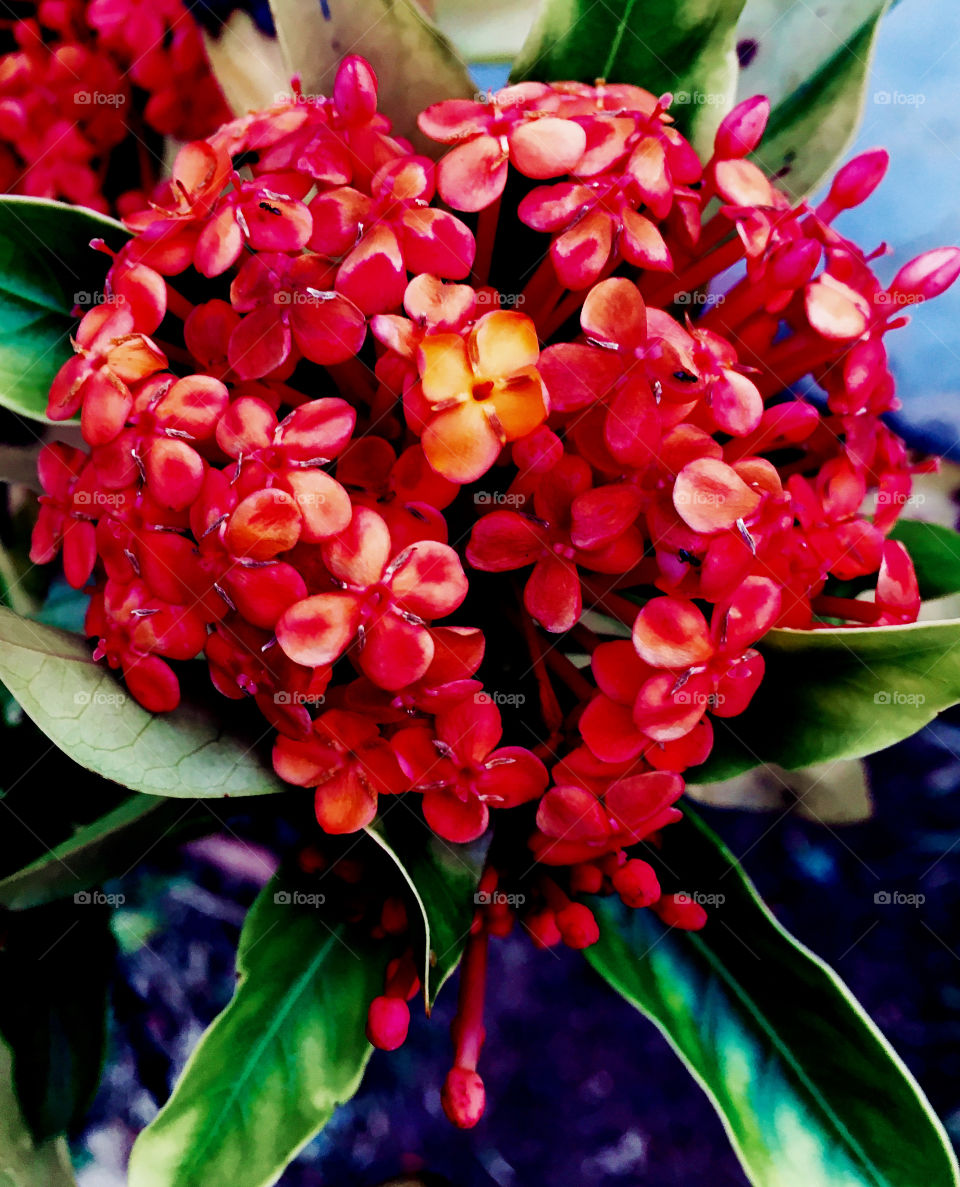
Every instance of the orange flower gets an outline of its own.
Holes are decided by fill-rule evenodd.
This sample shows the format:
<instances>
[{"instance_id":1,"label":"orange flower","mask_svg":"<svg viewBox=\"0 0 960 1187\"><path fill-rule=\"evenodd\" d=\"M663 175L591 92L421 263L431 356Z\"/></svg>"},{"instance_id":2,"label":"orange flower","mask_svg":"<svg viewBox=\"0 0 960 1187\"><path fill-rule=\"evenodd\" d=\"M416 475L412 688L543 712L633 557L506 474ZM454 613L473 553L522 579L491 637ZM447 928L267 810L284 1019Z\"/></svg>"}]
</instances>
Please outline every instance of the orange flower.
<instances>
[{"instance_id":1,"label":"orange flower","mask_svg":"<svg viewBox=\"0 0 960 1187\"><path fill-rule=\"evenodd\" d=\"M467 334L441 333L424 336L417 355L421 383L408 394L408 410L423 427L421 444L428 462L439 474L460 484L476 480L494 464L504 443L526 436L542 423L547 415L547 394L535 365L539 357L539 344L533 320L518 312L499 310L483 315Z\"/></svg>"}]
</instances>

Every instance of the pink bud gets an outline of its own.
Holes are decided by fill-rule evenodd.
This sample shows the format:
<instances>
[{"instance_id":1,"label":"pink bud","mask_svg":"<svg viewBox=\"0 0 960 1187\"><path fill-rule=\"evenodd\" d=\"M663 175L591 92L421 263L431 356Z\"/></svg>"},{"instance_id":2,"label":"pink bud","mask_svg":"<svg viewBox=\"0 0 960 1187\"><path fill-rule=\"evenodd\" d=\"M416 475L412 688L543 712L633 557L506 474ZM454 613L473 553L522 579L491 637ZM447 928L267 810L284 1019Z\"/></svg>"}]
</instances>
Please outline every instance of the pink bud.
<instances>
[{"instance_id":1,"label":"pink bud","mask_svg":"<svg viewBox=\"0 0 960 1187\"><path fill-rule=\"evenodd\" d=\"M629 908L644 908L660 898L661 890L655 871L649 864L639 859L632 859L616 871L612 879L614 888Z\"/></svg>"},{"instance_id":2,"label":"pink bud","mask_svg":"<svg viewBox=\"0 0 960 1187\"><path fill-rule=\"evenodd\" d=\"M759 95L742 101L724 118L718 129L715 140L714 157L719 160L743 158L753 151L760 142L770 114L770 104L767 97Z\"/></svg>"},{"instance_id":3,"label":"pink bud","mask_svg":"<svg viewBox=\"0 0 960 1187\"><path fill-rule=\"evenodd\" d=\"M460 1128L467 1129L475 1126L483 1114L485 1106L485 1090L482 1080L476 1072L467 1068L453 1067L448 1074L442 1092L442 1106L447 1117L452 1123Z\"/></svg>"},{"instance_id":4,"label":"pink bud","mask_svg":"<svg viewBox=\"0 0 960 1187\"><path fill-rule=\"evenodd\" d=\"M812 239L801 239L784 245L774 252L771 258L768 275L776 289L797 291L812 278L820 261L822 249L820 244Z\"/></svg>"},{"instance_id":5,"label":"pink bud","mask_svg":"<svg viewBox=\"0 0 960 1187\"><path fill-rule=\"evenodd\" d=\"M557 925L554 913L548 909L529 915L524 922L535 947L541 949L553 947L561 942L562 937Z\"/></svg>"},{"instance_id":6,"label":"pink bud","mask_svg":"<svg viewBox=\"0 0 960 1187\"><path fill-rule=\"evenodd\" d=\"M572 894L598 894L603 884L603 873L597 865L590 863L579 863L571 868L570 877L570 883Z\"/></svg>"},{"instance_id":7,"label":"pink bud","mask_svg":"<svg viewBox=\"0 0 960 1187\"><path fill-rule=\"evenodd\" d=\"M884 148L877 148L859 155L842 167L835 176L827 198L817 213L827 221L843 210L855 207L865 201L880 183L886 173L889 162L889 154Z\"/></svg>"},{"instance_id":8,"label":"pink bud","mask_svg":"<svg viewBox=\"0 0 960 1187\"><path fill-rule=\"evenodd\" d=\"M366 1029L367 1038L377 1048L383 1050L394 1050L400 1047L406 1039L410 1020L409 1008L404 1000L395 997L379 996L370 1003Z\"/></svg>"},{"instance_id":9,"label":"pink bud","mask_svg":"<svg viewBox=\"0 0 960 1187\"><path fill-rule=\"evenodd\" d=\"M334 99L337 110L348 124L358 124L366 122L375 114L377 106L377 77L371 65L363 58L358 55L348 55L341 63L338 69L334 85Z\"/></svg>"},{"instance_id":10,"label":"pink bud","mask_svg":"<svg viewBox=\"0 0 960 1187\"><path fill-rule=\"evenodd\" d=\"M960 274L960 248L950 246L930 250L916 257L905 265L896 275L888 291L894 303L923 301L938 296L951 286Z\"/></svg>"},{"instance_id":11,"label":"pink bud","mask_svg":"<svg viewBox=\"0 0 960 1187\"><path fill-rule=\"evenodd\" d=\"M657 903L653 904L653 909L665 925L685 930L695 931L702 929L708 918L705 909L688 895L683 893L671 893L663 896Z\"/></svg>"},{"instance_id":12,"label":"pink bud","mask_svg":"<svg viewBox=\"0 0 960 1187\"><path fill-rule=\"evenodd\" d=\"M556 922L563 941L569 948L582 949L590 946L599 940L599 929L594 916L590 909L581 903L570 903L556 914Z\"/></svg>"}]
</instances>

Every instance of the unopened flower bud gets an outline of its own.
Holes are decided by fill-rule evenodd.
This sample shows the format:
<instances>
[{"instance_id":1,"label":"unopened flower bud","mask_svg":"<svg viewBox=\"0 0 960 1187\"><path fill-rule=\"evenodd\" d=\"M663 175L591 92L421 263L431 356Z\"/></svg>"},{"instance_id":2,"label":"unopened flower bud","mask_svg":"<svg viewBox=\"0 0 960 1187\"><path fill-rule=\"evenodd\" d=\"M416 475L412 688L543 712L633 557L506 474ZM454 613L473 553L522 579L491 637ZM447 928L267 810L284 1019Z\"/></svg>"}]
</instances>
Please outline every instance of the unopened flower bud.
<instances>
[{"instance_id":1,"label":"unopened flower bud","mask_svg":"<svg viewBox=\"0 0 960 1187\"><path fill-rule=\"evenodd\" d=\"M634 909L646 907L660 898L661 890L655 871L647 862L633 858L617 870L612 879L614 888L626 905Z\"/></svg>"},{"instance_id":2,"label":"unopened flower bud","mask_svg":"<svg viewBox=\"0 0 960 1187\"><path fill-rule=\"evenodd\" d=\"M570 948L581 949L591 946L599 940L599 929L592 911L582 903L571 902L556 914L556 923L564 943Z\"/></svg>"},{"instance_id":3,"label":"unopened flower bud","mask_svg":"<svg viewBox=\"0 0 960 1187\"><path fill-rule=\"evenodd\" d=\"M950 246L929 250L916 257L905 265L896 275L888 291L895 305L912 301L917 302L938 296L951 286L960 274L960 248Z\"/></svg>"},{"instance_id":4,"label":"unopened flower bud","mask_svg":"<svg viewBox=\"0 0 960 1187\"><path fill-rule=\"evenodd\" d=\"M394 1050L400 1047L407 1037L410 1019L409 1009L405 1001L400 998L381 995L372 1000L369 1007L366 1029L367 1037L372 1045L382 1050Z\"/></svg>"},{"instance_id":5,"label":"unopened flower bud","mask_svg":"<svg viewBox=\"0 0 960 1187\"><path fill-rule=\"evenodd\" d=\"M714 154L717 160L744 158L755 149L760 142L770 114L770 103L766 97L758 95L747 99L736 106L723 120L716 134Z\"/></svg>"},{"instance_id":6,"label":"unopened flower bud","mask_svg":"<svg viewBox=\"0 0 960 1187\"><path fill-rule=\"evenodd\" d=\"M652 908L664 924L684 930L698 931L706 924L708 917L705 909L688 895L683 893L670 893L662 896L658 902L652 905Z\"/></svg>"},{"instance_id":7,"label":"unopened flower bud","mask_svg":"<svg viewBox=\"0 0 960 1187\"><path fill-rule=\"evenodd\" d=\"M570 878L570 887L573 894L595 894L600 892L603 882L603 873L597 865L590 863L581 863L571 867Z\"/></svg>"},{"instance_id":8,"label":"unopened flower bud","mask_svg":"<svg viewBox=\"0 0 960 1187\"><path fill-rule=\"evenodd\" d=\"M454 1066L448 1074L442 1092L442 1106L447 1117L454 1125L464 1129L472 1128L480 1119L485 1109L485 1090L482 1080L476 1071Z\"/></svg>"}]
</instances>

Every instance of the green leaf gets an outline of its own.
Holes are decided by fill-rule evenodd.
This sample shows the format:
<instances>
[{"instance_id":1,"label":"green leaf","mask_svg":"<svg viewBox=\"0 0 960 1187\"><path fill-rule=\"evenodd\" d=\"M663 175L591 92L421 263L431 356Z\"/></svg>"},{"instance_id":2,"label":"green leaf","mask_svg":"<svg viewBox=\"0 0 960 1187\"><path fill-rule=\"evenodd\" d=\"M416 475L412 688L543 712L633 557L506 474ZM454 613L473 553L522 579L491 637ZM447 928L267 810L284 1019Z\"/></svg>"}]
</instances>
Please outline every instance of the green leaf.
<instances>
[{"instance_id":1,"label":"green leaf","mask_svg":"<svg viewBox=\"0 0 960 1187\"><path fill-rule=\"evenodd\" d=\"M890 0L849 0L831 6L828 14L815 4L798 4L791 0L747 0L736 34L740 44L755 44L755 52L741 71L737 88L737 99L765 93L771 100L771 118L754 160L796 201L810 194L848 148L862 116L876 33Z\"/></svg>"},{"instance_id":2,"label":"green leaf","mask_svg":"<svg viewBox=\"0 0 960 1187\"><path fill-rule=\"evenodd\" d=\"M920 588L921 597L925 600L949 596L960 592L960 534L952 529L938 524L914 520L899 519L890 534L890 538L900 541L906 546L914 565Z\"/></svg>"},{"instance_id":3,"label":"green leaf","mask_svg":"<svg viewBox=\"0 0 960 1187\"><path fill-rule=\"evenodd\" d=\"M92 662L88 645L78 636L33 622L0 608L0 678L36 725L76 763L137 792L184 798L260 795L288 790L256 752L256 743L269 732L260 720L251 728L240 704L222 702L206 691L193 700L185 698L178 709L169 714L151 714L133 699L109 670Z\"/></svg>"},{"instance_id":4,"label":"green leaf","mask_svg":"<svg viewBox=\"0 0 960 1187\"><path fill-rule=\"evenodd\" d=\"M433 17L440 29L468 61L481 63L510 62L516 55L529 32L537 10L537 0L434 0L432 7Z\"/></svg>"},{"instance_id":5,"label":"green leaf","mask_svg":"<svg viewBox=\"0 0 960 1187\"><path fill-rule=\"evenodd\" d=\"M107 992L113 969L114 947L105 906L89 895L87 902L58 904L6 917L5 940L0 957L0 1032L13 1051L14 1086L26 1121L37 1142L70 1131L82 1121L99 1083L106 1041Z\"/></svg>"},{"instance_id":6,"label":"green leaf","mask_svg":"<svg viewBox=\"0 0 960 1187\"><path fill-rule=\"evenodd\" d=\"M454 50L413 0L270 0L270 7L288 74L300 74L304 94L331 94L338 65L345 53L360 54L372 64L379 81L379 110L389 116L397 133L413 140L417 150L438 157L444 148L420 135L415 118L426 106L445 98L473 97L477 88Z\"/></svg>"},{"instance_id":7,"label":"green leaf","mask_svg":"<svg viewBox=\"0 0 960 1187\"><path fill-rule=\"evenodd\" d=\"M732 105L737 80L736 25L745 0L617 0L595 4L594 0L543 0L535 23L514 66L511 78L546 81L572 79L590 83L601 77L608 81L637 84L656 94L670 92L675 96L671 114L699 151L709 153L715 128Z\"/></svg>"},{"instance_id":8,"label":"green leaf","mask_svg":"<svg viewBox=\"0 0 960 1187\"><path fill-rule=\"evenodd\" d=\"M767 664L762 688L745 713L730 719L714 718L715 747L707 763L688 772L690 782L703 783L725 779L766 761L792 770L833 759L863 757L913 735L944 709L960 701L960 620L892 626L814 630L771 630L757 645Z\"/></svg>"},{"instance_id":9,"label":"green leaf","mask_svg":"<svg viewBox=\"0 0 960 1187\"><path fill-rule=\"evenodd\" d=\"M368 1003L381 991L390 946L367 940L332 919L328 925L323 905L296 904L294 891L278 876L261 892L243 927L237 961L239 981L234 997L201 1039L164 1109L135 1142L129 1169L129 1187L210 1187L211 1183L240 1187L265 1187L276 1182L283 1168L324 1125L337 1106L355 1093L372 1049L364 1036Z\"/></svg>"},{"instance_id":10,"label":"green leaf","mask_svg":"<svg viewBox=\"0 0 960 1187\"><path fill-rule=\"evenodd\" d=\"M752 1183L759 1187L956 1187L957 1164L943 1130L909 1072L836 974L786 932L765 907L733 857L689 809L686 820L664 831L663 863L687 890L719 898L702 933L666 929L649 911L630 911L611 898L597 903L601 940L585 952L590 964L619 992L657 1025L710 1097Z\"/></svg>"},{"instance_id":11,"label":"green leaf","mask_svg":"<svg viewBox=\"0 0 960 1187\"><path fill-rule=\"evenodd\" d=\"M425 953L421 973L427 1007L432 1007L441 989L460 961L476 909L476 893L492 835L492 830L471 844L453 844L437 836L419 815L397 802L367 831L394 861L413 894L422 915L425 939Z\"/></svg>"},{"instance_id":12,"label":"green leaf","mask_svg":"<svg viewBox=\"0 0 960 1187\"><path fill-rule=\"evenodd\" d=\"M69 1151L65 1139L61 1138L35 1143L23 1119L12 1081L12 1057L8 1045L0 1040L0 1187L77 1187L70 1163Z\"/></svg>"},{"instance_id":13,"label":"green leaf","mask_svg":"<svg viewBox=\"0 0 960 1187\"><path fill-rule=\"evenodd\" d=\"M0 406L32 419L44 422L48 391L60 366L72 355L69 338L77 323L71 312L76 304L89 305L97 301L110 261L107 256L89 248L90 239L103 238L112 248L118 248L131 236L119 222L83 208L37 198L4 196L0 201Z\"/></svg>"},{"instance_id":14,"label":"green leaf","mask_svg":"<svg viewBox=\"0 0 960 1187\"><path fill-rule=\"evenodd\" d=\"M171 800L134 795L100 818L82 827L72 836L31 863L0 881L0 905L11 910L23 910L86 891L110 879L123 876L142 859L143 854L176 830L190 812L192 804L184 805Z\"/></svg>"}]
</instances>

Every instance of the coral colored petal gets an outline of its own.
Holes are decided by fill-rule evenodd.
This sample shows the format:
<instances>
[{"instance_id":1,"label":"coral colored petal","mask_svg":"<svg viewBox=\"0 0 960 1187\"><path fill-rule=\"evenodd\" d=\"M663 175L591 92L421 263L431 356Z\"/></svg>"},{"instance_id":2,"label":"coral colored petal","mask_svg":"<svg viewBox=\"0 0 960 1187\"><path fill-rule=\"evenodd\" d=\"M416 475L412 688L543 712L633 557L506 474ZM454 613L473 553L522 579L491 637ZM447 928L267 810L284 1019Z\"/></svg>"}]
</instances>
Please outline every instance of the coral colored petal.
<instances>
[{"instance_id":1,"label":"coral colored petal","mask_svg":"<svg viewBox=\"0 0 960 1187\"><path fill-rule=\"evenodd\" d=\"M351 437L356 423L356 411L347 401L337 397L325 397L308 401L292 411L280 424L278 438L287 456L294 461L316 463L334 458L344 449Z\"/></svg>"},{"instance_id":2,"label":"coral colored petal","mask_svg":"<svg viewBox=\"0 0 960 1187\"><path fill-rule=\"evenodd\" d=\"M613 247L614 221L606 211L593 210L554 240L551 246L551 256L558 279L563 286L572 290L584 289L595 282L606 265Z\"/></svg>"},{"instance_id":3,"label":"coral colored petal","mask_svg":"<svg viewBox=\"0 0 960 1187\"><path fill-rule=\"evenodd\" d=\"M467 561L475 568L490 572L501 572L508 571L534 563L543 551L545 535L542 527L533 520L514 511L498 510L481 517L474 524L466 552Z\"/></svg>"},{"instance_id":4,"label":"coral colored petal","mask_svg":"<svg viewBox=\"0 0 960 1187\"><path fill-rule=\"evenodd\" d=\"M465 395L472 390L474 375L468 359L466 342L457 334L433 334L425 337L419 348L417 362L423 394L430 406L436 407L453 398Z\"/></svg>"},{"instance_id":5,"label":"coral colored petal","mask_svg":"<svg viewBox=\"0 0 960 1187\"><path fill-rule=\"evenodd\" d=\"M733 436L745 436L758 427L764 410L763 400L756 386L749 378L731 369L725 369L710 387L709 404L718 428Z\"/></svg>"},{"instance_id":6,"label":"coral colored petal","mask_svg":"<svg viewBox=\"0 0 960 1187\"><path fill-rule=\"evenodd\" d=\"M464 701L438 715L435 722L437 735L463 762L483 762L499 742L502 735L502 723L499 709L489 696L481 693L475 697Z\"/></svg>"},{"instance_id":7,"label":"coral colored petal","mask_svg":"<svg viewBox=\"0 0 960 1187\"><path fill-rule=\"evenodd\" d=\"M461 604L467 593L468 584L457 553L446 544L425 540L412 545L389 567L394 571L390 580L391 590L397 604L407 611L428 620L448 615Z\"/></svg>"},{"instance_id":8,"label":"coral colored petal","mask_svg":"<svg viewBox=\"0 0 960 1187\"><path fill-rule=\"evenodd\" d=\"M453 482L463 484L477 480L495 463L504 443L481 405L472 401L439 413L431 419L420 441L428 462L436 472Z\"/></svg>"},{"instance_id":9,"label":"coral colored petal","mask_svg":"<svg viewBox=\"0 0 960 1187\"><path fill-rule=\"evenodd\" d=\"M505 441L517 440L531 433L541 425L548 415L543 386L536 369L530 368L527 372L515 375L508 379L495 383L490 396L482 403L495 420L495 427L501 431Z\"/></svg>"},{"instance_id":10,"label":"coral colored petal","mask_svg":"<svg viewBox=\"0 0 960 1187\"><path fill-rule=\"evenodd\" d=\"M599 801L591 792L577 786L559 786L548 791L541 801L537 813L537 827L547 836L558 839L585 841L605 839L611 832L605 811Z\"/></svg>"},{"instance_id":11,"label":"coral colored petal","mask_svg":"<svg viewBox=\"0 0 960 1187\"><path fill-rule=\"evenodd\" d=\"M485 649L485 641L482 631L476 628L456 626L432 628L431 633L435 645L434 656L424 682L438 685L461 680L473 675L481 664Z\"/></svg>"},{"instance_id":12,"label":"coral colored petal","mask_svg":"<svg viewBox=\"0 0 960 1187\"><path fill-rule=\"evenodd\" d=\"M685 523L695 531L709 533L731 527L737 520L751 515L758 507L761 496L750 488L729 465L714 458L701 458L686 465L679 473L673 491L673 503L678 513Z\"/></svg>"},{"instance_id":13,"label":"coral colored petal","mask_svg":"<svg viewBox=\"0 0 960 1187\"><path fill-rule=\"evenodd\" d=\"M539 356L539 345L536 328L532 320L524 314L510 310L496 310L481 317L470 334L468 348L470 357L477 375L487 378L506 376L535 365Z\"/></svg>"},{"instance_id":14,"label":"coral colored petal","mask_svg":"<svg viewBox=\"0 0 960 1187\"><path fill-rule=\"evenodd\" d=\"M711 626L711 634L718 649L730 654L738 653L762 636L775 624L780 614L782 600L780 587L770 578L751 576L742 581L728 600L717 605L714 611Z\"/></svg>"},{"instance_id":15,"label":"coral colored petal","mask_svg":"<svg viewBox=\"0 0 960 1187\"><path fill-rule=\"evenodd\" d=\"M570 537L573 545L579 549L593 549L610 542L634 523L644 500L635 487L624 484L613 484L596 487L577 496L571 507L572 524Z\"/></svg>"},{"instance_id":16,"label":"coral colored petal","mask_svg":"<svg viewBox=\"0 0 960 1187\"><path fill-rule=\"evenodd\" d=\"M438 835L454 843L468 843L483 835L489 823L489 811L486 805L475 796L469 796L465 802L452 792L441 790L427 792L423 798L423 810L426 821Z\"/></svg>"},{"instance_id":17,"label":"coral colored petal","mask_svg":"<svg viewBox=\"0 0 960 1187\"><path fill-rule=\"evenodd\" d=\"M371 227L343 262L337 272L336 289L351 301L367 316L395 309L402 303L407 277L403 256L396 235L390 227L381 225Z\"/></svg>"},{"instance_id":18,"label":"coral colored petal","mask_svg":"<svg viewBox=\"0 0 960 1187\"><path fill-rule=\"evenodd\" d=\"M618 703L601 694L589 702L580 719L578 728L586 744L597 757L608 762L623 762L637 757L647 744L647 740L637 729L633 721L632 706Z\"/></svg>"},{"instance_id":19,"label":"coral colored petal","mask_svg":"<svg viewBox=\"0 0 960 1187\"><path fill-rule=\"evenodd\" d=\"M620 278L612 278L601 282L591 289L584 303L581 313L581 326L587 337L602 345L617 346L628 352L633 352L643 344L646 334L646 309L638 289L631 281Z\"/></svg>"},{"instance_id":20,"label":"coral colored petal","mask_svg":"<svg viewBox=\"0 0 960 1187\"><path fill-rule=\"evenodd\" d=\"M203 483L204 471L204 462L194 449L184 441L166 438L158 438L151 442L144 459L148 490L161 505L177 510L190 506L199 495Z\"/></svg>"},{"instance_id":21,"label":"coral colored petal","mask_svg":"<svg viewBox=\"0 0 960 1187\"><path fill-rule=\"evenodd\" d=\"M538 798L542 795L549 781L548 773L543 763L529 751L522 747L511 746L497 749L488 756L486 768L475 781L476 792L486 801L499 808L511 808Z\"/></svg>"},{"instance_id":22,"label":"coral colored petal","mask_svg":"<svg viewBox=\"0 0 960 1187\"><path fill-rule=\"evenodd\" d=\"M628 208L621 212L622 231L619 243L621 252L626 260L635 266L658 271L671 271L673 266L671 253L654 222Z\"/></svg>"},{"instance_id":23,"label":"coral colored petal","mask_svg":"<svg viewBox=\"0 0 960 1187\"><path fill-rule=\"evenodd\" d=\"M580 343L559 343L547 347L539 357L537 368L548 394L551 408L561 412L577 411L603 398L615 385L623 373L623 363L617 354Z\"/></svg>"},{"instance_id":24,"label":"coral colored petal","mask_svg":"<svg viewBox=\"0 0 960 1187\"><path fill-rule=\"evenodd\" d=\"M591 655L591 667L596 684L606 696L623 705L632 705L640 686L654 672L638 656L630 640L623 639L599 644Z\"/></svg>"},{"instance_id":25,"label":"coral colored petal","mask_svg":"<svg viewBox=\"0 0 960 1187\"><path fill-rule=\"evenodd\" d=\"M661 438L661 418L657 402L649 383L644 376L635 374L627 377L608 402L608 411L604 424L604 439L613 457L628 466L643 467L658 455Z\"/></svg>"},{"instance_id":26,"label":"coral colored petal","mask_svg":"<svg viewBox=\"0 0 960 1187\"><path fill-rule=\"evenodd\" d=\"M234 458L268 447L272 441L277 422L274 412L268 404L256 397L240 397L229 406L217 425L216 440L219 447L229 456Z\"/></svg>"},{"instance_id":27,"label":"coral colored petal","mask_svg":"<svg viewBox=\"0 0 960 1187\"><path fill-rule=\"evenodd\" d=\"M380 581L389 559L391 546L389 529L381 516L367 507L356 506L349 525L335 537L324 544L322 554L324 562L333 577L342 582L357 587L367 587Z\"/></svg>"},{"instance_id":28,"label":"coral colored petal","mask_svg":"<svg viewBox=\"0 0 960 1187\"><path fill-rule=\"evenodd\" d=\"M617 782L609 789L605 797L606 809L615 822L617 829L635 835L640 834L645 824L665 807L679 799L684 789L684 781L679 775L668 772L654 772L628 777Z\"/></svg>"},{"instance_id":29,"label":"coral colored petal","mask_svg":"<svg viewBox=\"0 0 960 1187\"><path fill-rule=\"evenodd\" d=\"M339 482L322 470L291 470L286 474L284 481L299 510L301 518L301 538L308 543L316 543L325 540L346 528L350 523L353 511L349 495Z\"/></svg>"},{"instance_id":30,"label":"coral colored petal","mask_svg":"<svg viewBox=\"0 0 960 1187\"><path fill-rule=\"evenodd\" d=\"M306 598L308 593L307 586L299 572L291 565L285 562L279 562L263 567L236 566L225 580L229 594L239 613L251 624L266 630L273 630L279 618L291 605Z\"/></svg>"},{"instance_id":31,"label":"coral colored petal","mask_svg":"<svg viewBox=\"0 0 960 1187\"><path fill-rule=\"evenodd\" d=\"M497 139L487 135L480 135L451 149L440 161L437 167L437 188L444 201L455 209L468 212L478 212L496 201L502 193L506 182L508 170L507 156Z\"/></svg>"},{"instance_id":32,"label":"coral colored petal","mask_svg":"<svg viewBox=\"0 0 960 1187\"><path fill-rule=\"evenodd\" d=\"M302 518L296 502L290 494L278 488L269 488L254 492L241 501L230 517L224 537L224 544L234 556L245 557L255 561L271 560L279 553L292 548L301 535Z\"/></svg>"},{"instance_id":33,"label":"coral colored petal","mask_svg":"<svg viewBox=\"0 0 960 1187\"><path fill-rule=\"evenodd\" d=\"M511 163L527 177L540 180L562 175L571 171L585 152L587 141L585 130L573 121L550 117L544 117L517 125L509 136L510 154Z\"/></svg>"},{"instance_id":34,"label":"coral colored petal","mask_svg":"<svg viewBox=\"0 0 960 1187\"><path fill-rule=\"evenodd\" d=\"M170 712L178 706L180 699L180 689L177 677L169 665L157 656L146 656L124 669L124 678L128 688L136 700L151 713Z\"/></svg>"},{"instance_id":35,"label":"coral colored petal","mask_svg":"<svg viewBox=\"0 0 960 1187\"><path fill-rule=\"evenodd\" d=\"M688 600L670 597L654 597L641 609L634 624L632 635L634 648L641 659L653 667L680 669L704 662L713 655L714 650L706 620L698 608Z\"/></svg>"},{"instance_id":36,"label":"coral colored petal","mask_svg":"<svg viewBox=\"0 0 960 1187\"><path fill-rule=\"evenodd\" d=\"M228 357L231 369L242 379L255 379L266 375L280 367L290 354L291 338L289 327L274 307L264 307L247 314L231 333L228 345Z\"/></svg>"},{"instance_id":37,"label":"coral colored petal","mask_svg":"<svg viewBox=\"0 0 960 1187\"><path fill-rule=\"evenodd\" d=\"M547 554L537 562L524 590L524 606L533 618L546 630L555 633L570 630L580 618L582 611L582 602L579 578L575 566L552 554Z\"/></svg>"},{"instance_id":38,"label":"coral colored petal","mask_svg":"<svg viewBox=\"0 0 960 1187\"><path fill-rule=\"evenodd\" d=\"M297 345L307 359L323 365L329 365L345 361L358 355L366 336L366 321L360 309L345 297L336 293L323 292L318 295L308 291L297 290L297 299L290 307L290 326Z\"/></svg>"},{"instance_id":39,"label":"coral colored petal","mask_svg":"<svg viewBox=\"0 0 960 1187\"><path fill-rule=\"evenodd\" d=\"M433 276L453 280L465 279L472 268L476 252L476 245L473 235L465 224L450 213L430 208L416 208L403 214L400 235L406 269L415 273L427 273Z\"/></svg>"},{"instance_id":40,"label":"coral colored petal","mask_svg":"<svg viewBox=\"0 0 960 1187\"><path fill-rule=\"evenodd\" d=\"M329 780L317 787L315 795L315 810L317 821L325 832L336 835L354 833L370 824L376 817L378 797L375 791L364 786L354 769L348 768L334 774Z\"/></svg>"},{"instance_id":41,"label":"coral colored petal","mask_svg":"<svg viewBox=\"0 0 960 1187\"><path fill-rule=\"evenodd\" d=\"M433 641L425 627L408 622L396 614L389 612L366 628L358 656L359 666L375 685L392 691L400 689L419 679L427 670L433 655Z\"/></svg>"},{"instance_id":42,"label":"coral colored petal","mask_svg":"<svg viewBox=\"0 0 960 1187\"><path fill-rule=\"evenodd\" d=\"M277 639L284 653L293 661L312 667L332 663L342 654L356 633L359 622L359 599L349 593L336 593L315 595L296 603L284 612L276 625Z\"/></svg>"}]
</instances>

